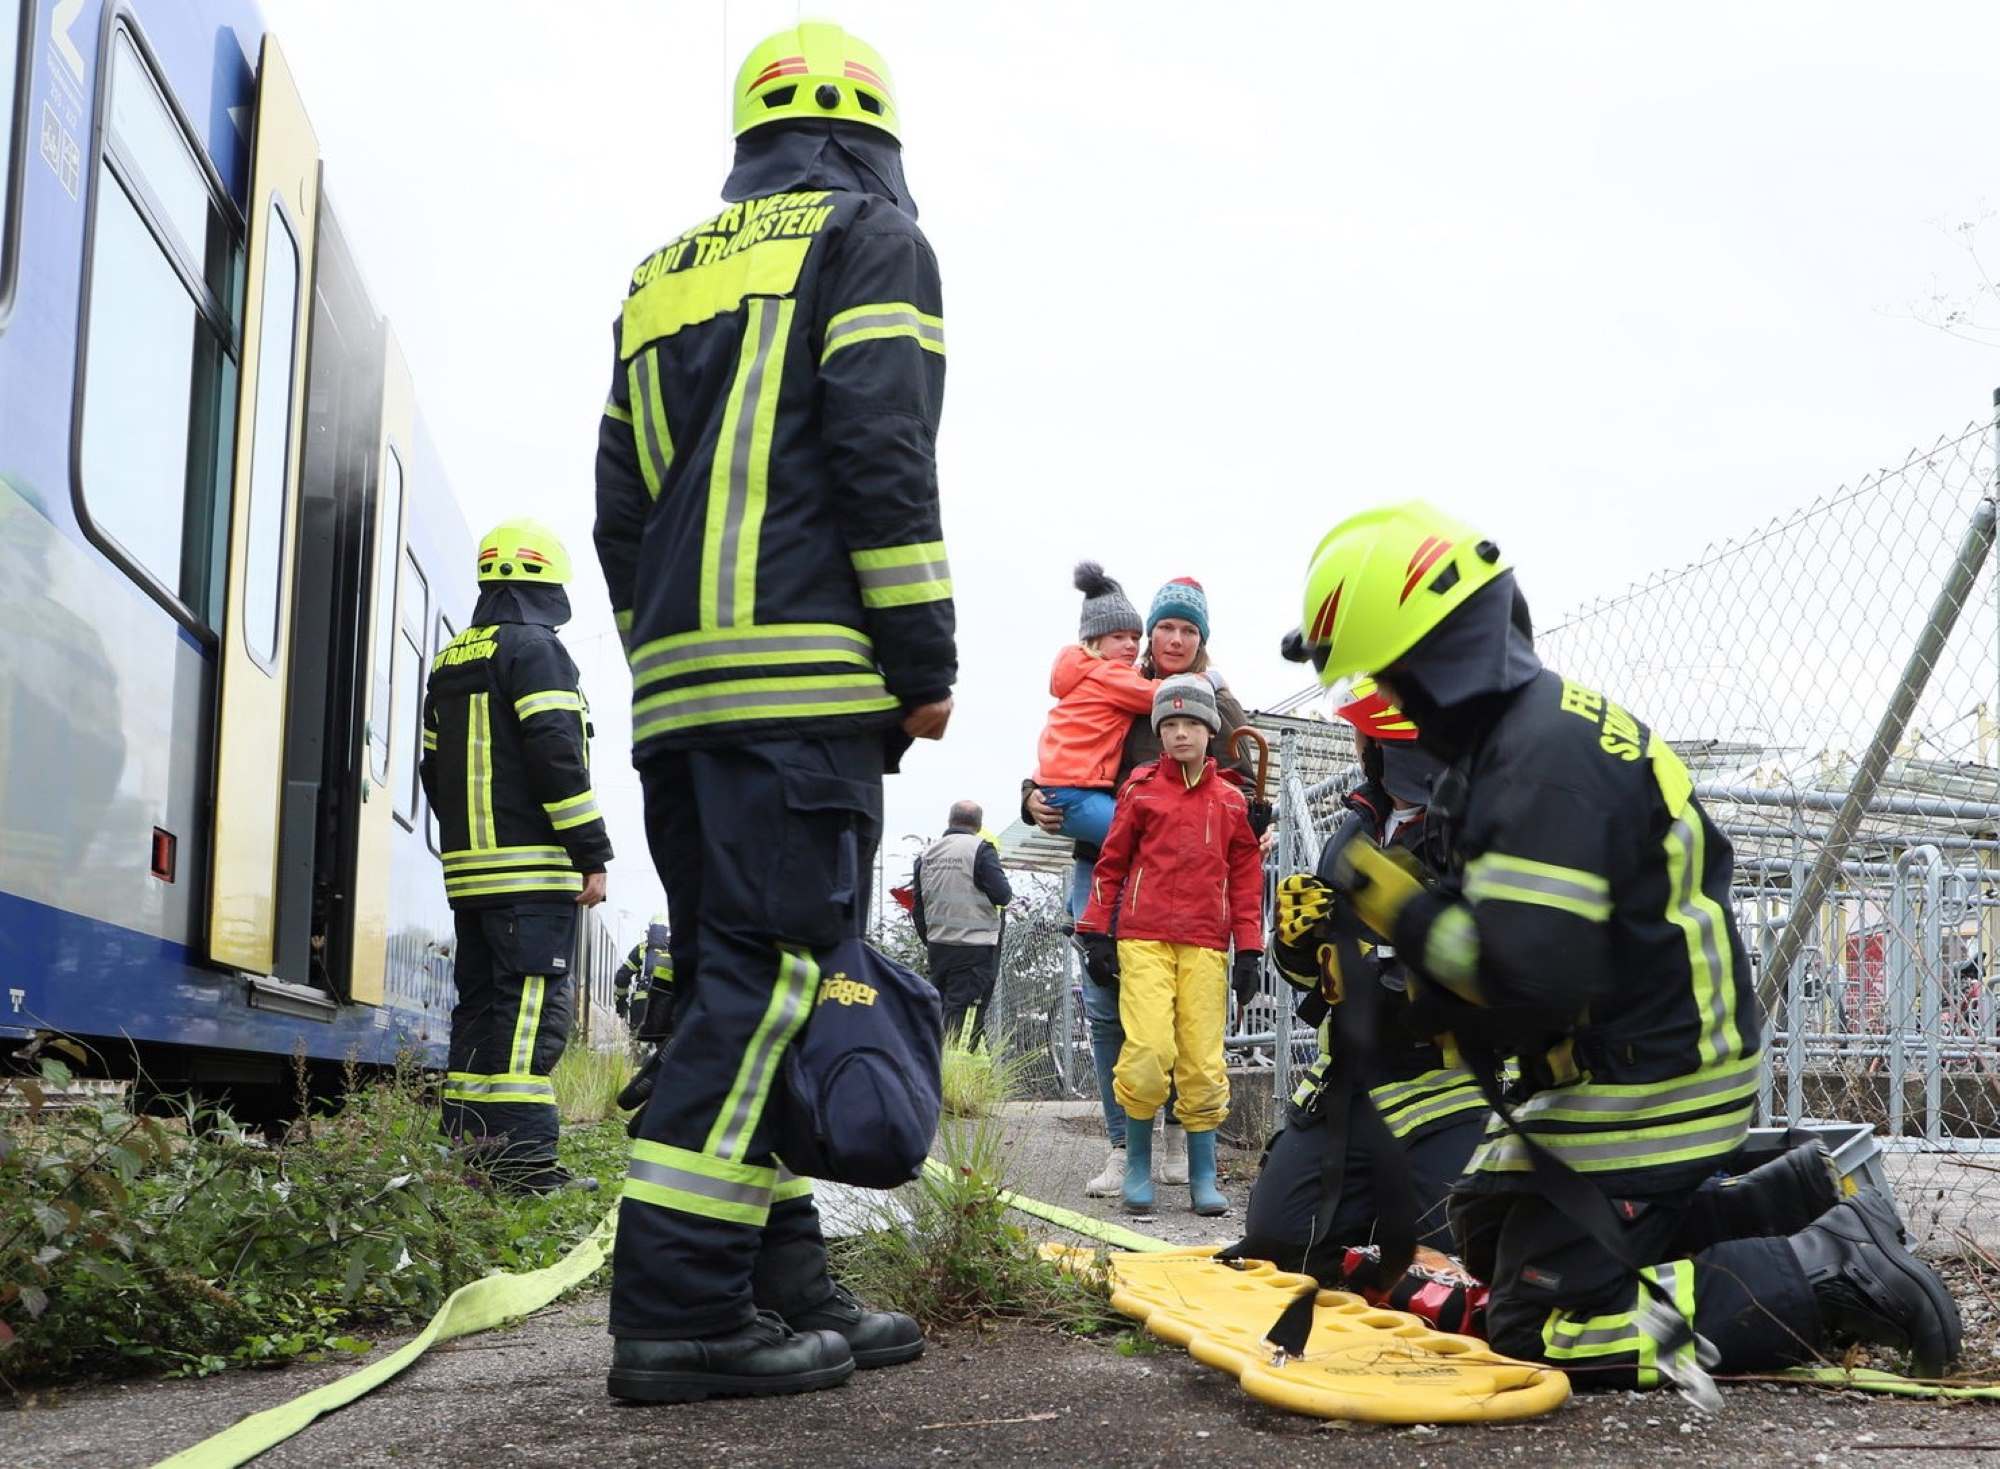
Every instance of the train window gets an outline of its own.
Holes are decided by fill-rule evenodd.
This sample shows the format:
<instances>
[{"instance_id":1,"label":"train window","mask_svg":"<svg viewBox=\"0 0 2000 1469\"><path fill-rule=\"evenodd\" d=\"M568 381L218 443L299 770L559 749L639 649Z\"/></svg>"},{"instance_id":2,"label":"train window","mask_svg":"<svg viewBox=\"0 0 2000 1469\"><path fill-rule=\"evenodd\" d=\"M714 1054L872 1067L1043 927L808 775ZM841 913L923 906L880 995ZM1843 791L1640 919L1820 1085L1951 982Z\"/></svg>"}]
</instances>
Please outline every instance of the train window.
<instances>
[{"instance_id":1,"label":"train window","mask_svg":"<svg viewBox=\"0 0 2000 1469\"><path fill-rule=\"evenodd\" d=\"M405 475L397 450L389 448L382 481L375 557L374 606L368 728L371 769L377 785L387 787L390 782L391 733L393 729L392 678L394 642L397 626L395 603L397 568L400 563L400 527Z\"/></svg>"},{"instance_id":2,"label":"train window","mask_svg":"<svg viewBox=\"0 0 2000 1469\"><path fill-rule=\"evenodd\" d=\"M276 652L282 584L283 535L288 486L289 451L297 309L300 284L300 257L288 222L275 201L270 211L255 401L246 553L244 626L248 651L257 662L268 667Z\"/></svg>"},{"instance_id":3,"label":"train window","mask_svg":"<svg viewBox=\"0 0 2000 1469\"><path fill-rule=\"evenodd\" d=\"M405 826L413 828L420 799L419 740L422 725L423 655L423 631L428 621L427 584L413 552L405 551L401 597L402 608L393 678L393 702L397 714L396 740L399 751L395 767L405 782L396 815Z\"/></svg>"},{"instance_id":4,"label":"train window","mask_svg":"<svg viewBox=\"0 0 2000 1469\"><path fill-rule=\"evenodd\" d=\"M95 186L79 463L79 501L88 530L162 602L193 625L214 623L221 590L216 572L226 547L228 486L236 393L235 338L241 314L243 255L239 232L223 213L218 191L128 33L120 29L111 47L109 122ZM291 290L298 290L296 257Z\"/></svg>"}]
</instances>

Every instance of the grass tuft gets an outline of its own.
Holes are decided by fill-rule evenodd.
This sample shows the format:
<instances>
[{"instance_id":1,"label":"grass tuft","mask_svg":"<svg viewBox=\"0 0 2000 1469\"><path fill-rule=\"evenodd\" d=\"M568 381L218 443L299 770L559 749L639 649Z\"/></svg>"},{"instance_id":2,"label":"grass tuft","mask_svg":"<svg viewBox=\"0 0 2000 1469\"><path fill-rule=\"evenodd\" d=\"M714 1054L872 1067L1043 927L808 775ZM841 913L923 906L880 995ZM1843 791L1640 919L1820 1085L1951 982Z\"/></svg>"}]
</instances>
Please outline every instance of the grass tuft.
<instances>
[{"instance_id":1,"label":"grass tuft","mask_svg":"<svg viewBox=\"0 0 2000 1469\"><path fill-rule=\"evenodd\" d=\"M984 1040L973 1038L969 1016L956 1036L947 1037L941 1067L943 1108L946 1118L966 1119L991 1117L1000 1105L1020 1094L1027 1069L1027 1058L997 1059Z\"/></svg>"},{"instance_id":2,"label":"grass tuft","mask_svg":"<svg viewBox=\"0 0 2000 1469\"><path fill-rule=\"evenodd\" d=\"M552 1074L562 1120L566 1125L586 1125L600 1122L616 1113L615 1099L632 1074L634 1067L626 1047L600 1051L581 1044L572 1044L559 1060Z\"/></svg>"}]
</instances>

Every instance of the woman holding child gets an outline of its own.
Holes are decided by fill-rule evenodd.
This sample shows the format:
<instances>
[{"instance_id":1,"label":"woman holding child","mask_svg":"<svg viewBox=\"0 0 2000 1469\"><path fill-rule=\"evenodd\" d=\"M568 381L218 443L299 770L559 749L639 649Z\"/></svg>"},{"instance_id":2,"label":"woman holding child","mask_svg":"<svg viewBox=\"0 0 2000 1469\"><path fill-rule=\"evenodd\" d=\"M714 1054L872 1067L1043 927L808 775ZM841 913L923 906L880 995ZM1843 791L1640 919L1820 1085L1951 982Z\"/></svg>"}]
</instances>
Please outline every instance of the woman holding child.
<instances>
[{"instance_id":1,"label":"woman holding child","mask_svg":"<svg viewBox=\"0 0 2000 1469\"><path fill-rule=\"evenodd\" d=\"M1098 848L1108 830L1115 791L1138 768L1161 759L1162 746L1150 715L1155 681L1180 674L1201 674L1213 688L1219 728L1210 748L1220 766L1247 769L1229 753L1229 738L1248 720L1209 658L1209 610L1203 586L1192 578L1178 577L1160 587L1144 620L1117 583L1088 561L1076 569L1076 587L1085 594L1077 642L1062 649L1052 673L1051 692L1058 700L1043 738L1036 778L1024 783L1024 814L1047 832L1072 835L1078 843L1069 896L1070 916L1080 918L1088 901ZM1083 1003L1089 1021L1093 1059L1111 1152L1103 1169L1085 1187L1093 1197L1118 1196L1124 1183L1128 1119L1114 1092L1114 1074L1124 1039L1117 987L1086 982ZM1183 1185L1189 1181L1185 1136L1167 1109L1159 1159L1159 1182ZM1107 775L1102 760L1112 750Z\"/></svg>"}]
</instances>

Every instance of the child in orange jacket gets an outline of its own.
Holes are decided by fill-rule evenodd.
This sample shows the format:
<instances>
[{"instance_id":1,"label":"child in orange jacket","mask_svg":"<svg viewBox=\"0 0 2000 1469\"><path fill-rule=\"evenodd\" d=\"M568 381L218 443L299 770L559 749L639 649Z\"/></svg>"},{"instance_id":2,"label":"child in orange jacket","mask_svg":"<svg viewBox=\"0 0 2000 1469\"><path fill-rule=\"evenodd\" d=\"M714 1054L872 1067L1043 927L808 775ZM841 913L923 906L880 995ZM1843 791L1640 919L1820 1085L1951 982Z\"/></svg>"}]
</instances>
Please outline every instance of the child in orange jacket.
<instances>
[{"instance_id":1,"label":"child in orange jacket","mask_svg":"<svg viewBox=\"0 0 2000 1469\"><path fill-rule=\"evenodd\" d=\"M1109 831L1115 806L1116 775L1125 738L1134 716L1151 710L1156 685L1135 667L1143 629L1142 619L1117 582L1095 562L1085 561L1075 567L1074 584L1084 595L1078 641L1061 649L1050 675L1050 692L1058 701L1050 713L1040 740L1035 781L1048 801L1063 813L1062 835L1100 846Z\"/></svg>"},{"instance_id":2,"label":"child in orange jacket","mask_svg":"<svg viewBox=\"0 0 2000 1469\"><path fill-rule=\"evenodd\" d=\"M1118 795L1116 814L1096 867L1091 900L1077 926L1094 982L1117 983L1124 1040L1114 1075L1114 1091L1128 1118L1123 1201L1128 1212L1149 1213L1153 1200L1150 1160L1153 1117L1167 1098L1170 1079L1177 1091L1176 1114L1186 1130L1192 1207L1198 1215L1221 1215L1228 1205L1216 1185L1215 1131L1227 1115L1229 1098L1223 1043L1229 987L1228 950L1233 940L1238 981L1254 983L1263 941L1261 858L1243 790L1206 752L1221 724L1214 690L1205 676L1183 674L1156 683L1151 717L1166 753L1134 772Z\"/></svg>"}]
</instances>

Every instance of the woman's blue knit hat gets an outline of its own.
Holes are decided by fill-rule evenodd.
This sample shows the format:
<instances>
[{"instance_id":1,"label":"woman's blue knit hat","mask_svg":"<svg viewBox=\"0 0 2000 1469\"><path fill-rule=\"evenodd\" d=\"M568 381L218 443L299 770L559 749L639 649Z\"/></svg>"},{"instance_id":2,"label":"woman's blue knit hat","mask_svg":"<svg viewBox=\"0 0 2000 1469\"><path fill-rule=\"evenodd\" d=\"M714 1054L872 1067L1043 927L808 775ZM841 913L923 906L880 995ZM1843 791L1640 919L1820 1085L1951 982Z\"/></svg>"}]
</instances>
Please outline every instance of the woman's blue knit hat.
<instances>
[{"instance_id":1,"label":"woman's blue knit hat","mask_svg":"<svg viewBox=\"0 0 2000 1469\"><path fill-rule=\"evenodd\" d=\"M1199 582L1190 577L1177 577L1162 586L1154 597L1145 625L1146 634L1150 636L1156 624L1164 618L1173 617L1188 621L1196 627L1204 646L1209 642L1208 606L1205 591Z\"/></svg>"}]
</instances>

